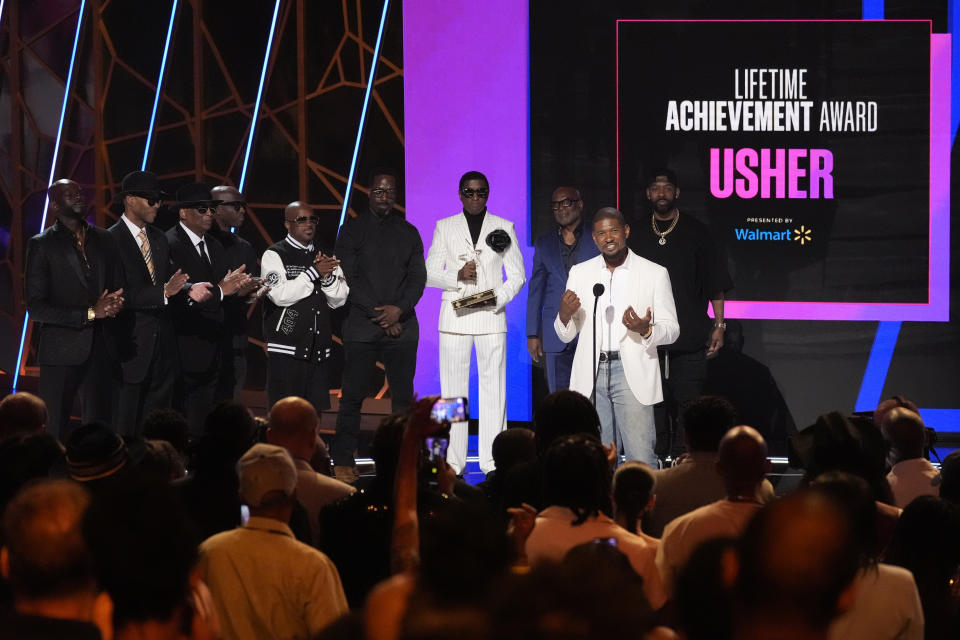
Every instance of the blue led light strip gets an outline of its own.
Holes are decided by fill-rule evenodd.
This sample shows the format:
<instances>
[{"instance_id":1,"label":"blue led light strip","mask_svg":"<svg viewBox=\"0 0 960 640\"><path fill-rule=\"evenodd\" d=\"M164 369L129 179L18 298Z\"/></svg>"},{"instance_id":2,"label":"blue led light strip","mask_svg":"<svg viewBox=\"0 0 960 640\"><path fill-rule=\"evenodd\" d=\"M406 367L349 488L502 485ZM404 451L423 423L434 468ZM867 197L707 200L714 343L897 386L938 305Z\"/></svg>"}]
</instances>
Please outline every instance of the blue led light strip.
<instances>
[{"instance_id":1,"label":"blue led light strip","mask_svg":"<svg viewBox=\"0 0 960 640\"><path fill-rule=\"evenodd\" d=\"M373 60L369 75L363 103L357 135L344 195L344 198L339 226L343 226L347 213L360 149L367 111L374 83L376 70L389 7L389 0L384 0L383 8L376 41L373 56Z\"/></svg>"},{"instance_id":2,"label":"blue led light strip","mask_svg":"<svg viewBox=\"0 0 960 640\"><path fill-rule=\"evenodd\" d=\"M274 37L275 31L281 0L276 0L268 39L262 67L256 101L252 116L247 144L238 189L241 193L244 189L249 159L252 148L256 126L258 118L272 44Z\"/></svg>"},{"instance_id":3,"label":"blue led light strip","mask_svg":"<svg viewBox=\"0 0 960 640\"><path fill-rule=\"evenodd\" d=\"M162 88L174 24L179 0L173 0L163 52L154 101L141 165L141 171L145 171L147 166L148 158L154 130L156 116L158 109L159 102L162 92Z\"/></svg>"},{"instance_id":4,"label":"blue led light strip","mask_svg":"<svg viewBox=\"0 0 960 640\"><path fill-rule=\"evenodd\" d=\"M862 0L862 20L883 20L885 17L885 0Z\"/></svg>"},{"instance_id":5,"label":"blue led light strip","mask_svg":"<svg viewBox=\"0 0 960 640\"><path fill-rule=\"evenodd\" d=\"M85 6L85 0L81 0L76 27L75 34L61 108L60 116L51 163L51 168L48 183L48 191L54 180L62 134L72 81L75 61L80 37ZM14 392L17 388L25 343L25 339L29 320L29 311L25 312L20 342L12 386ZM39 231L42 232L45 226L49 201L49 193L46 193Z\"/></svg>"}]
</instances>

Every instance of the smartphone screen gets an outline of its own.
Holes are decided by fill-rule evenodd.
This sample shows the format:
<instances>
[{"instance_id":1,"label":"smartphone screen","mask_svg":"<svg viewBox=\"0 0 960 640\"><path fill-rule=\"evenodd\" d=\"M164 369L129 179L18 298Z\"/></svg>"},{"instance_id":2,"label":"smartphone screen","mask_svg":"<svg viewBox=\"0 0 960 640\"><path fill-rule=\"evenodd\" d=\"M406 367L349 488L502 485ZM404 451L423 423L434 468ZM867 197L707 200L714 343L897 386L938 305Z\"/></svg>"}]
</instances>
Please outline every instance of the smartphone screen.
<instances>
[{"instance_id":1,"label":"smartphone screen","mask_svg":"<svg viewBox=\"0 0 960 640\"><path fill-rule=\"evenodd\" d=\"M441 423L445 422L450 423L468 421L467 398L463 397L457 397L455 398L442 398L436 401L431 412L431 418L435 421Z\"/></svg>"}]
</instances>

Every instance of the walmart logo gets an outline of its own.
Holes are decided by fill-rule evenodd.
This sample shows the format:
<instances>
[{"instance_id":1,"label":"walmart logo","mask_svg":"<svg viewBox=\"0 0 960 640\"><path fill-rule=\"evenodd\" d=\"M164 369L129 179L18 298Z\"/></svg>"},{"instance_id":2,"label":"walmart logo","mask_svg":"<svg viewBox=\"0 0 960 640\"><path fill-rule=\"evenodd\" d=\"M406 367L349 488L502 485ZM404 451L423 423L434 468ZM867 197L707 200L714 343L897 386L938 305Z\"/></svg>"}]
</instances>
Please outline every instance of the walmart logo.
<instances>
[{"instance_id":1,"label":"walmart logo","mask_svg":"<svg viewBox=\"0 0 960 640\"><path fill-rule=\"evenodd\" d=\"M734 233L737 240L742 241L779 242L800 242L801 245L812 242L812 230L802 225L797 229L784 229L779 231L765 230L754 228L735 228Z\"/></svg>"}]
</instances>

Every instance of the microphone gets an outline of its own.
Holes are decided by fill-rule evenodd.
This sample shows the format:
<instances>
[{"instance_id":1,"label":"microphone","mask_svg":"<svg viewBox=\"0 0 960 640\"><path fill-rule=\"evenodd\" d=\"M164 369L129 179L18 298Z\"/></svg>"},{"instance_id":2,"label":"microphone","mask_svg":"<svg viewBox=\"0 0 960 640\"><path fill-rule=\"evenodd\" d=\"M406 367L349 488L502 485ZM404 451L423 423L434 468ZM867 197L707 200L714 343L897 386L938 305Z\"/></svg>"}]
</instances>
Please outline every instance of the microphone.
<instances>
[{"instance_id":1,"label":"microphone","mask_svg":"<svg viewBox=\"0 0 960 640\"><path fill-rule=\"evenodd\" d=\"M596 383L599 371L599 363L597 359L597 345L596 316L599 297L603 295L605 288L603 284L599 283L595 283L592 290L595 298L593 313L593 354L594 369L593 386L591 396L591 400L595 406L596 388Z\"/></svg>"}]
</instances>

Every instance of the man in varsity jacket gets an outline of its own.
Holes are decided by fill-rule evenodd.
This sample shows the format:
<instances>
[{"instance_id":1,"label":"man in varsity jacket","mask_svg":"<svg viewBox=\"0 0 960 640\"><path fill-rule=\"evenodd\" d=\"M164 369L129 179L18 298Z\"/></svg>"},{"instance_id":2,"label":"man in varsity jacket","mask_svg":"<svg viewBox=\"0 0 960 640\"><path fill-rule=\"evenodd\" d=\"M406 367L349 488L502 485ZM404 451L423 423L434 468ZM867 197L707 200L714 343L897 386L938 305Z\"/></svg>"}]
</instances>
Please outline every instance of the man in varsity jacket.
<instances>
[{"instance_id":1,"label":"man in varsity jacket","mask_svg":"<svg viewBox=\"0 0 960 640\"><path fill-rule=\"evenodd\" d=\"M308 205L294 201L285 208L285 224L288 234L286 238L267 249L261 258L261 272L265 285L269 288L263 305L264 339L267 343L268 359L267 391L270 406L286 396L300 396L311 402L318 413L330 407L325 363L329 357L331 341L330 309L337 308L345 303L349 290L338 260L316 248L314 242L319 219Z\"/></svg>"}]
</instances>

